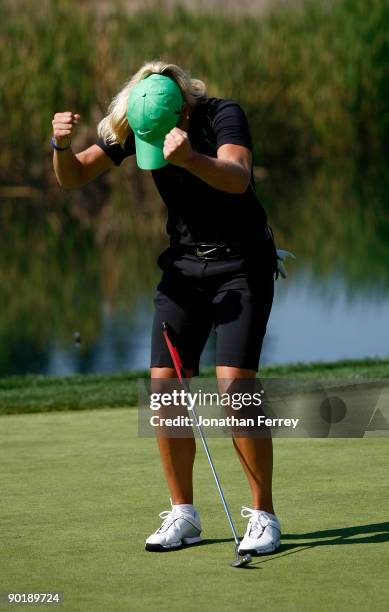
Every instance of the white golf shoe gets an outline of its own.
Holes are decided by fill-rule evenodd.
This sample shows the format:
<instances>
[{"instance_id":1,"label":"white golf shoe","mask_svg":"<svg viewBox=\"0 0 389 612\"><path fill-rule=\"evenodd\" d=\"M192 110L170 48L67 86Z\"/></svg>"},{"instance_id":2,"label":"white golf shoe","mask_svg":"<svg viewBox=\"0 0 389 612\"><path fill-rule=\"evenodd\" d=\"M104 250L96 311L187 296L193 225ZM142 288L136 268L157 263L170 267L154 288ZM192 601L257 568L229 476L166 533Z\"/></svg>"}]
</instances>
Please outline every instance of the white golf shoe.
<instances>
[{"instance_id":1,"label":"white golf shoe","mask_svg":"<svg viewBox=\"0 0 389 612\"><path fill-rule=\"evenodd\" d=\"M281 528L279 521L275 515L264 511L251 509L246 507L242 507L241 516L245 518L249 518L247 529L243 539L240 543L239 550L239 554L244 554L259 555L274 552L280 545Z\"/></svg>"},{"instance_id":2,"label":"white golf shoe","mask_svg":"<svg viewBox=\"0 0 389 612\"><path fill-rule=\"evenodd\" d=\"M185 545L190 545L200 542L201 525L199 515L195 509L191 510L172 505L171 511L162 511L159 515L163 520L162 524L158 530L147 538L145 548L147 551L158 552L162 552L181 548Z\"/></svg>"}]
</instances>

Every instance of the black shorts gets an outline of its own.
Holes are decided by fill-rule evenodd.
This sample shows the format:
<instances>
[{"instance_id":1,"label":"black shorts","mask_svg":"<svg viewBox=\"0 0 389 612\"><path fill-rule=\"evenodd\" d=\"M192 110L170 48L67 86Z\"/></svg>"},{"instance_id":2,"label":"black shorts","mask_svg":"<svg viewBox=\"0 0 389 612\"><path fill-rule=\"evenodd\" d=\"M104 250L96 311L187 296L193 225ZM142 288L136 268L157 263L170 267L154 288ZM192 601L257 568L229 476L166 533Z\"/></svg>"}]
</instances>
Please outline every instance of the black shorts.
<instances>
[{"instance_id":1,"label":"black shorts","mask_svg":"<svg viewBox=\"0 0 389 612\"><path fill-rule=\"evenodd\" d=\"M155 311L152 333L151 354L151 367L174 367L162 333L162 321L168 323L174 335L184 368L193 370L193 375L198 375L200 357L212 328L216 330L216 365L232 366L257 371L264 336L273 301L274 289L274 275L276 267L276 253L273 241L268 239L255 255L248 257L233 257L228 260L216 261L203 260L187 254L177 256L169 248L160 255L158 262L164 272L154 295Z\"/></svg>"}]
</instances>

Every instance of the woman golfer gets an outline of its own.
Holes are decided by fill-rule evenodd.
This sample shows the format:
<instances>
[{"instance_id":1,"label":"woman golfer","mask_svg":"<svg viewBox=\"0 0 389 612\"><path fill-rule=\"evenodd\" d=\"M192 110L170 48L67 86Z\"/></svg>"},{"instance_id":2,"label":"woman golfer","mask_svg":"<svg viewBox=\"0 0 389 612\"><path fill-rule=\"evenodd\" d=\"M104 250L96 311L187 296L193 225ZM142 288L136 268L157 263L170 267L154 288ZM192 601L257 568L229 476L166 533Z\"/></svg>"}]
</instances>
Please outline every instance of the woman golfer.
<instances>
[{"instance_id":1,"label":"woman golfer","mask_svg":"<svg viewBox=\"0 0 389 612\"><path fill-rule=\"evenodd\" d=\"M144 64L111 102L107 116L99 123L97 143L76 155L70 147L73 128L80 116L69 112L56 113L53 120L54 170L61 186L76 189L134 154L139 168L151 170L157 188L168 210L167 229L171 246L159 256L158 262L163 272L154 298L155 306L151 354L151 379L176 379L176 373L162 333L161 324L166 320L178 339L181 358L188 378L198 373L199 359L212 327L216 330L216 370L218 381L232 381L255 377L273 298L274 275L276 268L276 250L268 229L266 215L256 196L252 170L252 144L245 114L235 100L208 98L203 82L190 78L179 66L158 61ZM200 518L193 504L192 475L195 452L195 438L158 437L159 450L171 497L172 510L164 513L162 526L146 539L146 550L163 551L200 541ZM280 524L274 513L272 498L272 441L270 437L233 437L233 443L246 474L252 495L251 508L243 508L241 515L250 519L238 552L257 554L273 552L280 544Z\"/></svg>"}]
</instances>

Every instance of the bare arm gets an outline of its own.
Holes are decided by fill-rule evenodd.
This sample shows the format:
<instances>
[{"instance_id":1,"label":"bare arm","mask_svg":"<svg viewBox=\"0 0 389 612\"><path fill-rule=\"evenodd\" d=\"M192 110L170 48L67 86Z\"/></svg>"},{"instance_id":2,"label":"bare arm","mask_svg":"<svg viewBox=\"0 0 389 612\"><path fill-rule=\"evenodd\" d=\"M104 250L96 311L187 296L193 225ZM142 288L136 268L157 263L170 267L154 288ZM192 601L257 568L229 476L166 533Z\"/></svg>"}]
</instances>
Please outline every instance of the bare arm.
<instances>
[{"instance_id":1,"label":"bare arm","mask_svg":"<svg viewBox=\"0 0 389 612\"><path fill-rule=\"evenodd\" d=\"M99 146L94 144L94 145L75 155L70 148L65 151L54 151L53 160L54 170L59 184L66 189L73 189L81 186L91 181L114 165L112 161Z\"/></svg>"},{"instance_id":2,"label":"bare arm","mask_svg":"<svg viewBox=\"0 0 389 612\"><path fill-rule=\"evenodd\" d=\"M217 152L217 158L210 157L193 151L190 145L187 133L179 128L174 128L167 136L165 140L164 155L170 162L186 169L213 187L229 193L244 193L249 185L251 174L252 154L248 148L240 145L228 144L220 146Z\"/></svg>"},{"instance_id":3,"label":"bare arm","mask_svg":"<svg viewBox=\"0 0 389 612\"><path fill-rule=\"evenodd\" d=\"M54 141L60 147L70 147L62 151L58 151L54 150L53 157L53 164L55 173L59 184L66 189L73 189L81 186L91 181L114 165L112 161L98 145L94 145L75 155L70 146L71 138L74 126L78 123L80 117L69 112L64 113L56 113L52 122L53 126Z\"/></svg>"},{"instance_id":4,"label":"bare arm","mask_svg":"<svg viewBox=\"0 0 389 612\"><path fill-rule=\"evenodd\" d=\"M194 152L186 163L184 167L216 189L231 193L244 193L249 185L251 174L251 151L245 147L238 145L231 144L221 145L217 152L217 159Z\"/></svg>"}]
</instances>

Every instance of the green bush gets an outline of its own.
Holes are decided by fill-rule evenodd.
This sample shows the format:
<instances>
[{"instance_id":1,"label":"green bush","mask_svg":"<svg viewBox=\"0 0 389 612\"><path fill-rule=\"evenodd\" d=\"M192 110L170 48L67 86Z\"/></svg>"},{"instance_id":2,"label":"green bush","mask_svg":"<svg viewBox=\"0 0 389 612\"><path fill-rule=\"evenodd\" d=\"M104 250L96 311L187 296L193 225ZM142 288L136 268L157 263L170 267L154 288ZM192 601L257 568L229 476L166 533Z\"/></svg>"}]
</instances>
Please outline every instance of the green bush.
<instances>
[{"instance_id":1,"label":"green bush","mask_svg":"<svg viewBox=\"0 0 389 612\"><path fill-rule=\"evenodd\" d=\"M0 41L1 80L0 95L0 180L6 184L41 183L49 166L43 162L51 129L51 116L57 110L73 109L80 112L90 129L82 132L81 145L93 139L95 126L110 99L122 84L145 60L159 57L185 66L196 76L205 79L211 95L235 97L240 101L248 113L254 138L256 163L272 168L305 166L313 160L323 158L333 161L351 159L373 162L381 156L389 139L388 83L389 47L386 26L389 21L389 5L387 0L340 0L330 4L310 0L300 10L280 8L264 16L219 16L191 11L179 7L166 13L159 4L154 11L126 12L126 2L112 2L108 13L97 12L95 4L76 0L56 0L37 3L33 0L3 0L0 7L2 30Z\"/></svg>"}]
</instances>

